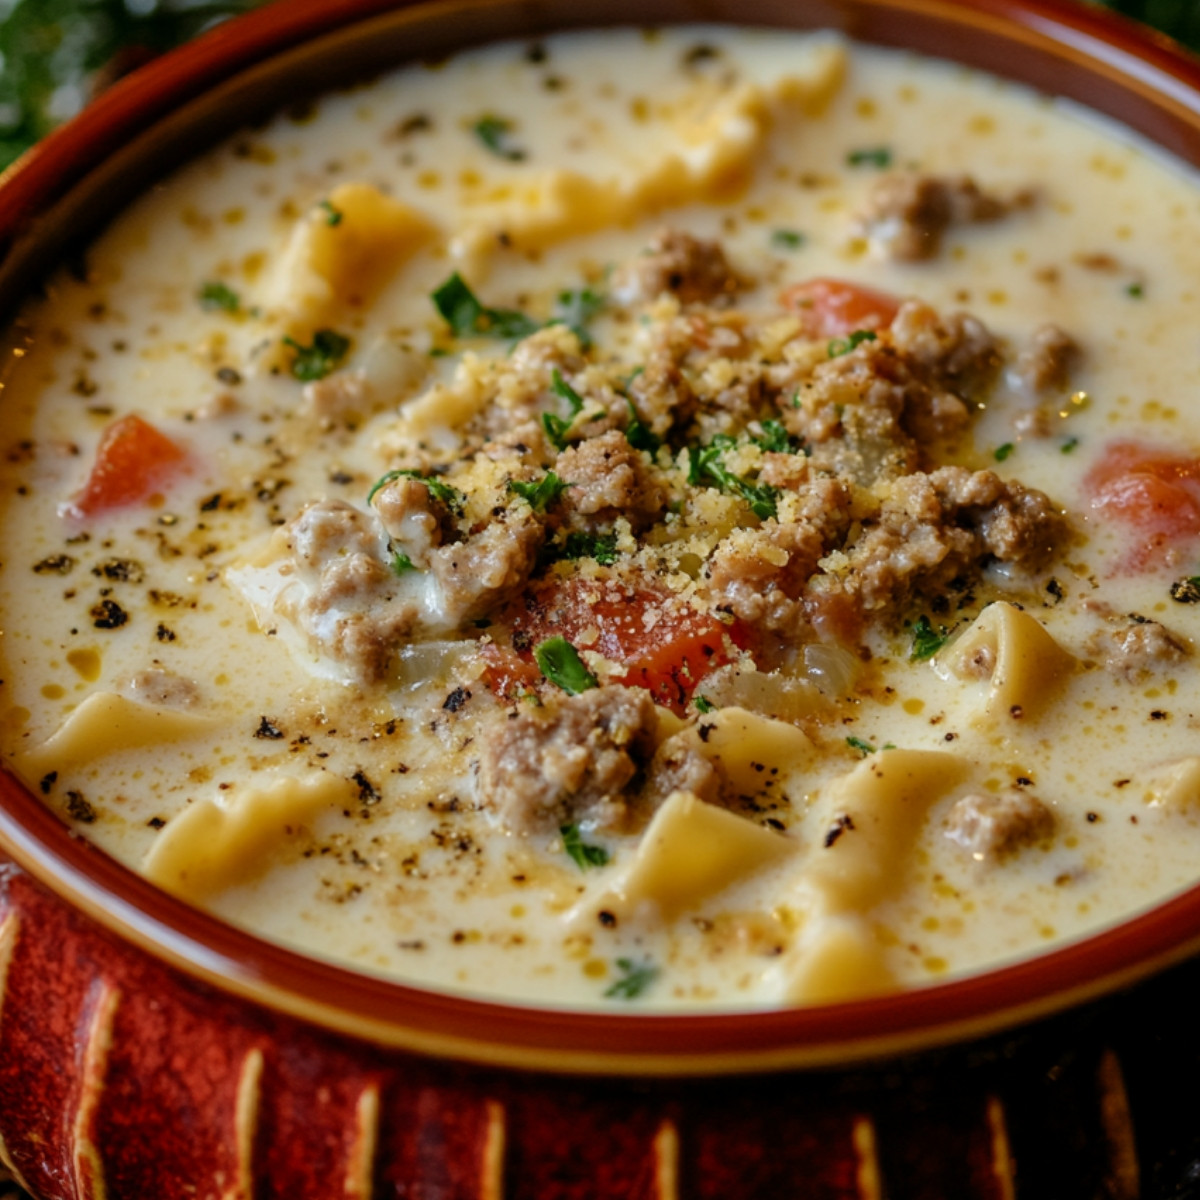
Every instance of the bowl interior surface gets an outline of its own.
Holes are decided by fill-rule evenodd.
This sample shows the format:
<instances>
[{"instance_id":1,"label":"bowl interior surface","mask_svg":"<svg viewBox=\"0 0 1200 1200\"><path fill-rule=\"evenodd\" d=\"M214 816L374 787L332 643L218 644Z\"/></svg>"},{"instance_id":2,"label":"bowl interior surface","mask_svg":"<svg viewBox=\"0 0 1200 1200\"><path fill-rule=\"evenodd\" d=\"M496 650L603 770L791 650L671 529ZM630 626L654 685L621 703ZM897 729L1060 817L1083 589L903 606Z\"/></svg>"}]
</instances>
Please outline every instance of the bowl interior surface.
<instances>
[{"instance_id":1,"label":"bowl interior surface","mask_svg":"<svg viewBox=\"0 0 1200 1200\"><path fill-rule=\"evenodd\" d=\"M299 97L345 85L408 60L439 57L468 45L590 26L713 21L806 29L833 28L861 41L908 48L998 73L1115 117L1186 162L1200 167L1200 64L1157 36L1066 0L608 0L470 0L396 5L379 0L280 0L159 61L119 84L0 178L0 309L10 315L44 272L92 238L128 200L217 139ZM173 899L77 837L13 777L0 774L0 846L20 865L102 924L193 976L327 1027L416 1051L539 1069L607 1073L708 1073L825 1065L966 1038L1048 1013L1128 983L1200 949L1200 885L1113 928L1026 961L934 986L833 1006L767 1012L629 1016L518 1007L423 991L305 957L252 936Z\"/></svg>"}]
</instances>

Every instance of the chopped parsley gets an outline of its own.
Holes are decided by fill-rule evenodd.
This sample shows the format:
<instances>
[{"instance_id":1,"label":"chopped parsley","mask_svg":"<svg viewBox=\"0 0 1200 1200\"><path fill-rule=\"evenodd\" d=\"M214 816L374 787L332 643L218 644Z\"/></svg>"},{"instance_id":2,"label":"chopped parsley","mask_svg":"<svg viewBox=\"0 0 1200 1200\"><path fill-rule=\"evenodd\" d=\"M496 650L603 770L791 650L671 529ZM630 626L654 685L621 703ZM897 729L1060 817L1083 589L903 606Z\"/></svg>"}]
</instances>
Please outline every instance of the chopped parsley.
<instances>
[{"instance_id":1,"label":"chopped parsley","mask_svg":"<svg viewBox=\"0 0 1200 1200\"><path fill-rule=\"evenodd\" d=\"M707 714L715 710L715 705L703 695L696 695L693 701L694 705L699 712L703 714Z\"/></svg>"},{"instance_id":2,"label":"chopped parsley","mask_svg":"<svg viewBox=\"0 0 1200 1200\"><path fill-rule=\"evenodd\" d=\"M564 290L558 295L552 322L564 324L575 333L583 350L589 349L592 343L588 328L589 322L604 308L605 298L602 294L586 288L575 290Z\"/></svg>"},{"instance_id":3,"label":"chopped parsley","mask_svg":"<svg viewBox=\"0 0 1200 1200\"><path fill-rule=\"evenodd\" d=\"M622 974L604 993L605 998L616 998L631 1000L640 997L656 979L659 973L659 968L650 962L639 964L628 958L618 958L615 964Z\"/></svg>"},{"instance_id":4,"label":"chopped parsley","mask_svg":"<svg viewBox=\"0 0 1200 1200\"><path fill-rule=\"evenodd\" d=\"M568 534L562 550L562 558L569 560L576 560L589 557L602 566L614 565L618 558L617 534L592 534L580 532L573 532Z\"/></svg>"},{"instance_id":5,"label":"chopped parsley","mask_svg":"<svg viewBox=\"0 0 1200 1200\"><path fill-rule=\"evenodd\" d=\"M344 214L327 199L323 199L319 203L317 207L323 212L325 220L325 224L330 227L336 227L343 221Z\"/></svg>"},{"instance_id":6,"label":"chopped parsley","mask_svg":"<svg viewBox=\"0 0 1200 1200\"><path fill-rule=\"evenodd\" d=\"M912 624L913 643L909 661L918 661L930 658L944 646L949 637L944 627L939 627L940 631L935 631L927 616L922 615Z\"/></svg>"},{"instance_id":7,"label":"chopped parsley","mask_svg":"<svg viewBox=\"0 0 1200 1200\"><path fill-rule=\"evenodd\" d=\"M513 123L508 119L491 114L486 114L477 120L472 128L473 133L484 146L494 154L505 160L515 162L524 160L527 156L525 150L513 145L510 139L514 129Z\"/></svg>"},{"instance_id":8,"label":"chopped parsley","mask_svg":"<svg viewBox=\"0 0 1200 1200\"><path fill-rule=\"evenodd\" d=\"M891 166L893 161L893 155L891 149L887 147L875 147L851 151L846 156L847 164L854 167L868 166L885 169Z\"/></svg>"},{"instance_id":9,"label":"chopped parsley","mask_svg":"<svg viewBox=\"0 0 1200 1200\"><path fill-rule=\"evenodd\" d=\"M847 736L846 741L847 745L856 750L862 753L864 757L875 752L875 747L866 741L855 736Z\"/></svg>"},{"instance_id":10,"label":"chopped parsley","mask_svg":"<svg viewBox=\"0 0 1200 1200\"><path fill-rule=\"evenodd\" d=\"M462 492L435 477L427 477L412 469L397 469L388 472L378 479L368 492L367 503L371 503L375 495L386 485L398 479L405 478L412 479L425 485L434 500L444 504L455 513L461 513L466 498Z\"/></svg>"},{"instance_id":11,"label":"chopped parsley","mask_svg":"<svg viewBox=\"0 0 1200 1200\"><path fill-rule=\"evenodd\" d=\"M994 453L994 457L997 462L1004 462L1014 451L1016 446L1012 443L1005 443L997 447Z\"/></svg>"},{"instance_id":12,"label":"chopped parsley","mask_svg":"<svg viewBox=\"0 0 1200 1200\"><path fill-rule=\"evenodd\" d=\"M556 367L552 371L551 389L557 396L567 401L572 416L578 415L584 405L583 399L579 394L563 377Z\"/></svg>"},{"instance_id":13,"label":"chopped parsley","mask_svg":"<svg viewBox=\"0 0 1200 1200\"><path fill-rule=\"evenodd\" d=\"M562 636L554 636L538 644L534 651L535 660L544 677L568 694L576 695L599 686L596 677L588 670L575 647Z\"/></svg>"},{"instance_id":14,"label":"chopped parsley","mask_svg":"<svg viewBox=\"0 0 1200 1200\"><path fill-rule=\"evenodd\" d=\"M800 447L800 443L789 434L782 422L772 419L761 421L763 434L752 439L765 451L784 453L796 453Z\"/></svg>"},{"instance_id":15,"label":"chopped parsley","mask_svg":"<svg viewBox=\"0 0 1200 1200\"><path fill-rule=\"evenodd\" d=\"M524 338L540 328L539 324L517 310L492 308L482 304L459 274L455 271L440 287L433 292L431 298L439 313L457 337L485 336L516 339Z\"/></svg>"},{"instance_id":16,"label":"chopped parsley","mask_svg":"<svg viewBox=\"0 0 1200 1200\"><path fill-rule=\"evenodd\" d=\"M199 301L203 309L210 311L222 311L233 314L240 311L241 304L239 295L221 281L210 281L203 284L198 294Z\"/></svg>"},{"instance_id":17,"label":"chopped parsley","mask_svg":"<svg viewBox=\"0 0 1200 1200\"><path fill-rule=\"evenodd\" d=\"M578 824L565 824L560 827L564 850L581 869L603 866L609 861L608 851L599 845L584 843Z\"/></svg>"},{"instance_id":18,"label":"chopped parsley","mask_svg":"<svg viewBox=\"0 0 1200 1200\"><path fill-rule=\"evenodd\" d=\"M779 490L773 486L751 483L732 473L721 463L721 455L736 444L736 440L728 435L717 434L708 446L688 446L689 468L687 482L694 486L710 486L743 499L761 520L776 516Z\"/></svg>"},{"instance_id":19,"label":"chopped parsley","mask_svg":"<svg viewBox=\"0 0 1200 1200\"><path fill-rule=\"evenodd\" d=\"M1060 447L1060 452L1064 454L1070 453L1079 445L1079 438L1075 436L1071 436L1064 441Z\"/></svg>"},{"instance_id":20,"label":"chopped parsley","mask_svg":"<svg viewBox=\"0 0 1200 1200\"><path fill-rule=\"evenodd\" d=\"M647 452L653 456L661 446L661 440L641 419L632 401L626 398L630 414L630 420L625 432L626 438L632 448Z\"/></svg>"},{"instance_id":21,"label":"chopped parsley","mask_svg":"<svg viewBox=\"0 0 1200 1200\"><path fill-rule=\"evenodd\" d=\"M393 553L391 563L391 567L393 571L397 576L401 576L409 572L417 569L415 565L407 554L398 551Z\"/></svg>"},{"instance_id":22,"label":"chopped parsley","mask_svg":"<svg viewBox=\"0 0 1200 1200\"><path fill-rule=\"evenodd\" d=\"M1140 299L1144 297L1145 293L1144 285L1135 282L1128 285L1125 289L1125 294L1131 298Z\"/></svg>"},{"instance_id":23,"label":"chopped parsley","mask_svg":"<svg viewBox=\"0 0 1200 1200\"><path fill-rule=\"evenodd\" d=\"M567 402L569 409L569 417L565 419L553 413L542 414L542 424L548 438L554 447L561 452L566 448L566 435L585 404L583 399L564 379L558 369L554 368L552 372L551 389L555 395Z\"/></svg>"},{"instance_id":24,"label":"chopped parsley","mask_svg":"<svg viewBox=\"0 0 1200 1200\"><path fill-rule=\"evenodd\" d=\"M535 482L524 482L516 480L510 480L507 485L509 490L526 500L535 511L544 512L555 502L564 491L574 485L561 479L554 470L549 470L543 478Z\"/></svg>"},{"instance_id":25,"label":"chopped parsley","mask_svg":"<svg viewBox=\"0 0 1200 1200\"><path fill-rule=\"evenodd\" d=\"M770 236L770 244L777 249L794 250L801 248L807 240L805 234L796 230L780 228L773 231Z\"/></svg>"},{"instance_id":26,"label":"chopped parsley","mask_svg":"<svg viewBox=\"0 0 1200 1200\"><path fill-rule=\"evenodd\" d=\"M314 333L312 343L306 346L289 337L283 338L284 344L297 351L291 363L291 373L298 380L305 382L317 381L326 377L339 365L349 351L351 343L349 338L333 330L323 329Z\"/></svg>"},{"instance_id":27,"label":"chopped parsley","mask_svg":"<svg viewBox=\"0 0 1200 1200\"><path fill-rule=\"evenodd\" d=\"M847 338L831 340L828 345L827 352L829 358L836 358L849 353L863 343L877 341L877 334L869 330L857 330L850 333Z\"/></svg>"}]
</instances>

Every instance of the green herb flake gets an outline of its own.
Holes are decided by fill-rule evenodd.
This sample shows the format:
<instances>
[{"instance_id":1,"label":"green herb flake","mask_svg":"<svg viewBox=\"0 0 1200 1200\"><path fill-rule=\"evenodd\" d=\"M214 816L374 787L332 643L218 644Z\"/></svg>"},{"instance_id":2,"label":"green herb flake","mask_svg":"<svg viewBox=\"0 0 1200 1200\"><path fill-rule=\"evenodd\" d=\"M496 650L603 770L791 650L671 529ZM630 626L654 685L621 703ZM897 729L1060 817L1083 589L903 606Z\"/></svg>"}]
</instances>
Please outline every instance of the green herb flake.
<instances>
[{"instance_id":1,"label":"green herb flake","mask_svg":"<svg viewBox=\"0 0 1200 1200\"><path fill-rule=\"evenodd\" d=\"M289 337L283 338L284 344L297 351L291 363L291 373L298 381L309 382L321 380L334 371L348 353L351 345L349 338L333 330L324 329L316 332L310 345L305 346Z\"/></svg>"},{"instance_id":2,"label":"green herb flake","mask_svg":"<svg viewBox=\"0 0 1200 1200\"><path fill-rule=\"evenodd\" d=\"M536 512L544 512L558 499L565 490L574 485L561 479L554 470L550 470L540 480L533 482L525 482L511 479L508 483L508 489L527 501Z\"/></svg>"},{"instance_id":3,"label":"green herb flake","mask_svg":"<svg viewBox=\"0 0 1200 1200\"><path fill-rule=\"evenodd\" d=\"M887 147L875 147L855 150L848 153L846 157L847 164L853 167L869 166L885 170L893 164L893 155L891 149Z\"/></svg>"},{"instance_id":4,"label":"green herb flake","mask_svg":"<svg viewBox=\"0 0 1200 1200\"><path fill-rule=\"evenodd\" d=\"M619 556L617 549L617 534L592 534L580 532L573 532L568 534L562 550L562 558L573 561L583 558L590 558L603 566L610 566L615 564Z\"/></svg>"},{"instance_id":5,"label":"green herb flake","mask_svg":"<svg viewBox=\"0 0 1200 1200\"><path fill-rule=\"evenodd\" d=\"M661 446L661 440L641 419L632 401L626 397L630 415L630 420L625 432L626 438L632 448L649 453L653 457Z\"/></svg>"},{"instance_id":6,"label":"green herb flake","mask_svg":"<svg viewBox=\"0 0 1200 1200\"><path fill-rule=\"evenodd\" d=\"M578 338L582 349L586 351L593 344L588 328L590 323L605 306L605 296L586 287L575 290L564 290L558 294L552 322L566 325Z\"/></svg>"},{"instance_id":7,"label":"green herb flake","mask_svg":"<svg viewBox=\"0 0 1200 1200\"><path fill-rule=\"evenodd\" d=\"M604 997L632 1000L641 996L653 983L659 975L659 968L650 962L639 964L628 958L618 958L615 963L622 975L604 993Z\"/></svg>"},{"instance_id":8,"label":"green herb flake","mask_svg":"<svg viewBox=\"0 0 1200 1200\"><path fill-rule=\"evenodd\" d=\"M609 860L609 851L598 845L584 843L578 824L566 824L559 827L564 850L581 869L604 866Z\"/></svg>"},{"instance_id":9,"label":"green herb flake","mask_svg":"<svg viewBox=\"0 0 1200 1200\"><path fill-rule=\"evenodd\" d=\"M391 562L391 567L393 571L398 577L417 569L409 556L402 552L394 552Z\"/></svg>"},{"instance_id":10,"label":"green herb flake","mask_svg":"<svg viewBox=\"0 0 1200 1200\"><path fill-rule=\"evenodd\" d=\"M710 486L743 499L755 515L764 520L776 516L779 490L771 485L753 484L730 472L721 461L721 455L736 444L736 439L728 435L716 435L708 446L688 446L689 464L687 482L694 486Z\"/></svg>"},{"instance_id":11,"label":"green herb flake","mask_svg":"<svg viewBox=\"0 0 1200 1200\"><path fill-rule=\"evenodd\" d=\"M567 435L575 419L583 409L584 400L563 377L557 368L553 368L551 380L551 392L568 403L569 417L565 418L553 413L542 414L542 424L548 439L557 450L561 452L566 448Z\"/></svg>"},{"instance_id":12,"label":"green herb flake","mask_svg":"<svg viewBox=\"0 0 1200 1200\"><path fill-rule=\"evenodd\" d=\"M552 370L551 389L555 395L567 401L572 416L576 416L583 409L584 403L583 399L575 389L566 381L556 367Z\"/></svg>"},{"instance_id":13,"label":"green herb flake","mask_svg":"<svg viewBox=\"0 0 1200 1200\"><path fill-rule=\"evenodd\" d=\"M800 444L788 432L785 426L779 420L769 419L761 422L763 434L753 439L765 452L794 453L798 451Z\"/></svg>"},{"instance_id":14,"label":"green herb flake","mask_svg":"<svg viewBox=\"0 0 1200 1200\"><path fill-rule=\"evenodd\" d=\"M367 495L367 504L371 503L375 495L386 485L398 479L409 478L425 485L433 499L445 505L456 514L461 514L466 499L465 495L457 489L435 477L427 477L412 469L398 469L387 472L374 483Z\"/></svg>"},{"instance_id":15,"label":"green herb flake","mask_svg":"<svg viewBox=\"0 0 1200 1200\"><path fill-rule=\"evenodd\" d=\"M502 159L513 162L522 161L527 157L526 151L512 144L511 137L515 127L510 120L491 114L487 114L478 119L472 127L473 133L488 150Z\"/></svg>"},{"instance_id":16,"label":"green herb flake","mask_svg":"<svg viewBox=\"0 0 1200 1200\"><path fill-rule=\"evenodd\" d=\"M1079 443L1079 438L1075 436L1071 436L1064 441L1060 447L1061 454L1068 454L1075 450Z\"/></svg>"},{"instance_id":17,"label":"green herb flake","mask_svg":"<svg viewBox=\"0 0 1200 1200\"><path fill-rule=\"evenodd\" d=\"M320 201L317 207L323 212L326 226L335 227L341 224L344 217L342 211L335 207L327 198Z\"/></svg>"},{"instance_id":18,"label":"green herb flake","mask_svg":"<svg viewBox=\"0 0 1200 1200\"><path fill-rule=\"evenodd\" d=\"M1014 451L1016 446L1012 443L1005 443L996 448L993 457L998 462L1004 462Z\"/></svg>"},{"instance_id":19,"label":"green herb flake","mask_svg":"<svg viewBox=\"0 0 1200 1200\"><path fill-rule=\"evenodd\" d=\"M805 234L796 230L780 228L773 231L770 236L770 243L773 248L794 251L804 246L807 239Z\"/></svg>"},{"instance_id":20,"label":"green herb flake","mask_svg":"<svg viewBox=\"0 0 1200 1200\"><path fill-rule=\"evenodd\" d=\"M715 710L715 705L703 695L696 695L693 701L695 708L702 714L707 714Z\"/></svg>"},{"instance_id":21,"label":"green herb flake","mask_svg":"<svg viewBox=\"0 0 1200 1200\"><path fill-rule=\"evenodd\" d=\"M210 281L203 284L198 293L198 298L202 308L208 311L222 311L233 314L238 313L241 307L240 296L221 281Z\"/></svg>"},{"instance_id":22,"label":"green herb flake","mask_svg":"<svg viewBox=\"0 0 1200 1200\"><path fill-rule=\"evenodd\" d=\"M912 626L913 640L910 661L920 661L932 657L944 646L948 639L948 633L943 626L936 632L927 616L921 615Z\"/></svg>"},{"instance_id":23,"label":"green herb flake","mask_svg":"<svg viewBox=\"0 0 1200 1200\"><path fill-rule=\"evenodd\" d=\"M577 695L598 686L598 680L587 668L575 647L563 637L555 636L542 642L535 647L534 654L535 660L544 677L568 694Z\"/></svg>"},{"instance_id":24,"label":"green herb flake","mask_svg":"<svg viewBox=\"0 0 1200 1200\"><path fill-rule=\"evenodd\" d=\"M439 313L457 337L487 336L505 339L518 339L526 337L539 329L539 324L517 310L499 309L486 306L477 298L458 272L454 272L442 285L433 292L431 298Z\"/></svg>"},{"instance_id":25,"label":"green herb flake","mask_svg":"<svg viewBox=\"0 0 1200 1200\"><path fill-rule=\"evenodd\" d=\"M828 345L827 354L829 358L837 358L849 353L864 343L877 341L877 334L869 330L856 330L849 334L848 338L831 340Z\"/></svg>"},{"instance_id":26,"label":"green herb flake","mask_svg":"<svg viewBox=\"0 0 1200 1200\"><path fill-rule=\"evenodd\" d=\"M864 757L875 752L875 747L866 741L855 736L847 736L846 741L847 745L854 749L859 751Z\"/></svg>"},{"instance_id":27,"label":"green herb flake","mask_svg":"<svg viewBox=\"0 0 1200 1200\"><path fill-rule=\"evenodd\" d=\"M1144 284L1134 282L1128 285L1125 289L1125 294L1129 297L1135 299L1143 299L1145 294Z\"/></svg>"}]
</instances>

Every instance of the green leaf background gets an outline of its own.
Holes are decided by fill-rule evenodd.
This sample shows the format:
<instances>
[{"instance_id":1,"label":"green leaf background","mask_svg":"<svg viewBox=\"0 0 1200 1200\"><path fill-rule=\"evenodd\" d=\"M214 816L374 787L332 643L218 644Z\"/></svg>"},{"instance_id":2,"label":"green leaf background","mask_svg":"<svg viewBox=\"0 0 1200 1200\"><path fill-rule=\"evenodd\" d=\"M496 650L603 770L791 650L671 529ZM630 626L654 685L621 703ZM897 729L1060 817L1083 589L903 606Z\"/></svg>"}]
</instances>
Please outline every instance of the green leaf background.
<instances>
[{"instance_id":1,"label":"green leaf background","mask_svg":"<svg viewBox=\"0 0 1200 1200\"><path fill-rule=\"evenodd\" d=\"M58 123L78 111L96 90L146 59L192 37L229 16L255 7L263 0L0 0L0 167L6 165ZM1200 51L1200 2L1196 0L1094 0L1132 17L1145 21Z\"/></svg>"}]
</instances>

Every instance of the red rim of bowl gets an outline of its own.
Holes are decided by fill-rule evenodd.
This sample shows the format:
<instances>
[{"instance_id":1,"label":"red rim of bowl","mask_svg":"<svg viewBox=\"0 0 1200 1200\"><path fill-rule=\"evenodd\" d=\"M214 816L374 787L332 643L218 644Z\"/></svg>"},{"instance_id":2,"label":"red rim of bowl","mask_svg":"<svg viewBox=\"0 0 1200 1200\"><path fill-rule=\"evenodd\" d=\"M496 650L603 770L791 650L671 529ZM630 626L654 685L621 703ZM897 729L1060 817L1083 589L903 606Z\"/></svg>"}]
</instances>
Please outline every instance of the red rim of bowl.
<instances>
[{"instance_id":1,"label":"red rim of bowl","mask_svg":"<svg viewBox=\"0 0 1200 1200\"><path fill-rule=\"evenodd\" d=\"M1114 927L1008 966L934 985L844 1004L783 1010L646 1015L524 1007L414 988L314 959L263 940L176 900L80 838L14 778L0 772L0 847L41 882L107 928L193 977L331 1029L421 1053L542 1070L657 1075L713 1073L831 1065L949 1042L999 1030L1111 991L1200 950L1200 884ZM391 10L430 7L390 0L280 0L223 26L124 79L76 119L55 132L0 177L0 247L5 252L36 233L38 216L114 151L166 113L267 58ZM901 26L914 11L962 31L981 29L1062 57L1117 92L1175 114L1176 149L1200 166L1200 65L1166 38L1103 11L1060 0L811 0L808 6L866 40L903 41ZM803 6L762 4L761 21ZM942 41L944 57L965 58L952 33ZM1154 116L1131 122L1153 135ZM714 19L709 7L695 16Z\"/></svg>"}]
</instances>

